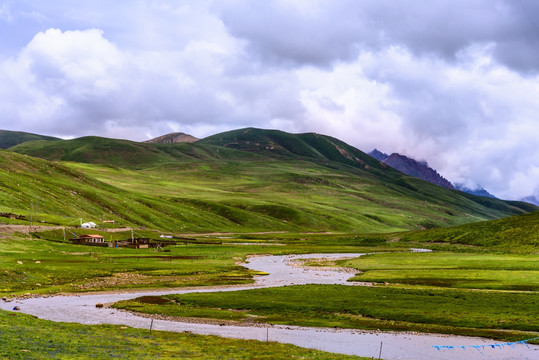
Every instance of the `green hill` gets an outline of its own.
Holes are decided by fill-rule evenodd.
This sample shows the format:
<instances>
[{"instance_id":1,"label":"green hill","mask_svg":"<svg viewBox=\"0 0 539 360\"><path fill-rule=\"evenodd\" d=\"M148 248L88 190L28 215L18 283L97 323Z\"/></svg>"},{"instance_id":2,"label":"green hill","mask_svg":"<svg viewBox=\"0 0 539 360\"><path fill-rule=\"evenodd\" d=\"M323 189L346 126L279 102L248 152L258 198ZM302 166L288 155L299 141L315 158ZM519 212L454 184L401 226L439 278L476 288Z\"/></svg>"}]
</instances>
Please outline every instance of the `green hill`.
<instances>
[{"instance_id":1,"label":"green hill","mask_svg":"<svg viewBox=\"0 0 539 360\"><path fill-rule=\"evenodd\" d=\"M355 148L339 140L327 136L310 133L297 135L275 130L266 130L249 128L219 134L191 143L162 144L144 143L90 136L69 140L46 142L40 141L28 142L12 147L11 151L39 157L53 161L69 161L98 164L104 164L128 168L140 168L189 159L212 160L218 159L237 160L303 160L328 165L346 165L364 169L373 169L384 170L388 167Z\"/></svg>"},{"instance_id":2,"label":"green hill","mask_svg":"<svg viewBox=\"0 0 539 360\"><path fill-rule=\"evenodd\" d=\"M125 168L132 168L137 169L156 166L168 163L193 159L208 160L239 157L249 159L257 156L224 148L218 149L212 146L201 145L188 143L162 144L143 143L116 139L89 136L70 140L48 141L36 141L20 144L8 150L53 161L67 161L96 164L101 164Z\"/></svg>"},{"instance_id":3,"label":"green hill","mask_svg":"<svg viewBox=\"0 0 539 360\"><path fill-rule=\"evenodd\" d=\"M0 149L6 149L19 144L26 142L40 140L48 141L59 140L58 138L47 136L39 135L31 133L15 131L0 130Z\"/></svg>"},{"instance_id":4,"label":"green hill","mask_svg":"<svg viewBox=\"0 0 539 360\"><path fill-rule=\"evenodd\" d=\"M357 149L337 139L327 136L313 133L297 134L292 134L276 130L267 130L251 128L246 128L217 134L198 141L197 143L221 146L263 155L273 159L298 159L328 164L334 162L367 169L371 168L380 169L387 167L383 164Z\"/></svg>"},{"instance_id":5,"label":"green hill","mask_svg":"<svg viewBox=\"0 0 539 360\"><path fill-rule=\"evenodd\" d=\"M224 231L322 231L387 232L456 225L533 211L538 208L525 203L488 199L442 188L405 175L380 163L362 152L334 138L315 134L290 134L279 131L252 129L243 129L213 136L194 143L152 144L95 137L46 142L36 141L17 145L9 150L65 163L61 165L5 152L2 156L32 162L35 167L56 169L50 173L33 170L31 176L49 191L41 192L31 180L18 190L27 193L21 203L39 197L42 210L53 214L58 210L94 221L105 214L126 224L179 232ZM26 172L0 173L12 187L17 178L26 176ZM70 197L68 188L78 194Z\"/></svg>"},{"instance_id":6,"label":"green hill","mask_svg":"<svg viewBox=\"0 0 539 360\"><path fill-rule=\"evenodd\" d=\"M446 228L441 228L403 234L401 240L415 242L460 244L484 247L492 250L537 252L539 248L539 210L531 213L514 216L496 220L486 221Z\"/></svg>"},{"instance_id":7,"label":"green hill","mask_svg":"<svg viewBox=\"0 0 539 360\"><path fill-rule=\"evenodd\" d=\"M21 220L12 220L4 218L3 222L29 225L32 218L34 223L72 225L78 225L80 220L99 222L102 218L115 220L117 226L131 226L179 232L225 230L244 231L251 228L262 229L276 227L282 229L297 229L297 224L288 225L270 216L250 214L245 210L233 210L217 203L159 195L160 185L143 184L139 181L153 181L134 172L117 168L92 166L93 170L111 177L118 176L123 179L123 188L111 185L97 179L82 169L78 171L77 166L69 167L37 158L0 150L0 212L26 216ZM137 184L143 186L144 190L130 189ZM162 172L161 179L166 174ZM167 185L162 185L164 191Z\"/></svg>"}]
</instances>

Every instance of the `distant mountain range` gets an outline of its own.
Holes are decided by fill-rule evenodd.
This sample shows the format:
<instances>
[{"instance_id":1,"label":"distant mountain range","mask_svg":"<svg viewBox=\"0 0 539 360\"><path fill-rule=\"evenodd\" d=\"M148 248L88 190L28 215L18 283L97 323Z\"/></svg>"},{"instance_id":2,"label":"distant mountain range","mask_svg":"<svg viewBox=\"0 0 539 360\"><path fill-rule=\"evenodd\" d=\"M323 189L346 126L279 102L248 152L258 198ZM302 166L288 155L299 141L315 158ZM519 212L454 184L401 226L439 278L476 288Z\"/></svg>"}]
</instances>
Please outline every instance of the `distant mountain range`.
<instances>
[{"instance_id":1,"label":"distant mountain range","mask_svg":"<svg viewBox=\"0 0 539 360\"><path fill-rule=\"evenodd\" d=\"M374 158L378 160L383 162L385 160L389 157L389 155L379 151L380 150L375 149L373 150L367 154Z\"/></svg>"},{"instance_id":2,"label":"distant mountain range","mask_svg":"<svg viewBox=\"0 0 539 360\"><path fill-rule=\"evenodd\" d=\"M486 197L492 198L496 198L496 197L488 192L488 191L481 187L479 187L475 189L471 189L462 184L455 184L455 189L461 191L471 194ZM527 201L528 200L522 199L523 201Z\"/></svg>"},{"instance_id":3,"label":"distant mountain range","mask_svg":"<svg viewBox=\"0 0 539 360\"><path fill-rule=\"evenodd\" d=\"M475 195L485 197L494 198L496 197L488 192L488 191L481 187L475 189L471 189L462 184L453 184L442 176L435 170L430 167L426 161L418 161L400 154L395 153L388 155L376 149L375 149L368 154L378 160L406 174L452 190L454 189ZM532 202L527 200L523 199L523 201Z\"/></svg>"},{"instance_id":4,"label":"distant mountain range","mask_svg":"<svg viewBox=\"0 0 539 360\"><path fill-rule=\"evenodd\" d=\"M428 166L428 163L424 162L419 162L413 159L397 153L394 153L388 156L388 155L381 152L375 149L368 154L393 168L413 177L419 178L442 187L453 190L455 188L452 183L443 177L435 170Z\"/></svg>"},{"instance_id":5,"label":"distant mountain range","mask_svg":"<svg viewBox=\"0 0 539 360\"><path fill-rule=\"evenodd\" d=\"M445 188L454 190L454 186L446 179L433 169L425 162L420 162L402 155L394 153L384 160L384 163L408 175L416 177Z\"/></svg>"},{"instance_id":6,"label":"distant mountain range","mask_svg":"<svg viewBox=\"0 0 539 360\"><path fill-rule=\"evenodd\" d=\"M523 198L522 201L524 201L533 204L537 206L539 206L539 198L536 196L532 196L534 195Z\"/></svg>"}]
</instances>

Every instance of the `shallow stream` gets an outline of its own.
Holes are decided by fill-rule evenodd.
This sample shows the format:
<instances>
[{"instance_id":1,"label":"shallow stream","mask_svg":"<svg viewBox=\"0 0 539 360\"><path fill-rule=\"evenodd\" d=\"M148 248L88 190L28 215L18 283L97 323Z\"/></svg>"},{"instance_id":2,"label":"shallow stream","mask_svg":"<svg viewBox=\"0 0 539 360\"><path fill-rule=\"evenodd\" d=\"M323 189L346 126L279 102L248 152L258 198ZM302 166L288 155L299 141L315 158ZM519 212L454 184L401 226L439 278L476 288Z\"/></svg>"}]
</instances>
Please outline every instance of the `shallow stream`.
<instances>
[{"instance_id":1,"label":"shallow stream","mask_svg":"<svg viewBox=\"0 0 539 360\"><path fill-rule=\"evenodd\" d=\"M266 327L258 325L251 327L227 325L196 323L186 323L167 320L153 320L153 329L180 332L188 331L196 334L211 335L242 339L266 340L293 344L303 347L317 349L332 352L378 358L381 350L381 359L436 359L467 360L474 359L535 360L539 359L539 346L520 344L506 345L502 342L479 338L445 335L336 329L328 328L313 328L275 325ZM149 318L109 308L96 308L95 303L110 303L150 294L157 295L174 293L232 291L256 288L306 284L334 284L355 285L347 281L354 273L333 269L316 268L310 269L298 266L297 259L358 257L363 254L310 254L306 255L272 256L258 256L249 258L246 268L270 273L269 275L257 277L255 284L222 288L205 288L189 289L89 294L69 296L57 296L46 298L33 298L0 303L1 310L10 310L15 306L19 306L22 312L53 321L74 322L85 324L118 324L141 328L149 328L151 323ZM436 346L457 346L453 349L443 348L437 350Z\"/></svg>"}]
</instances>

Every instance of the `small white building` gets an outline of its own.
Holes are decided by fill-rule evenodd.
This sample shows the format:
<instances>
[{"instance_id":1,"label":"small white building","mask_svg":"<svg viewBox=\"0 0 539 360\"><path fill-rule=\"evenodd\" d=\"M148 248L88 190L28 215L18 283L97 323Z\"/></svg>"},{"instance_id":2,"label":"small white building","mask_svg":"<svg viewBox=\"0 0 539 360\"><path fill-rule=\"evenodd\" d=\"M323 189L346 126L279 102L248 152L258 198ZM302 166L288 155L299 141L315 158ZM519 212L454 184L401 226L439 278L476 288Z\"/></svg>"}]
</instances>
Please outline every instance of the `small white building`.
<instances>
[{"instance_id":1,"label":"small white building","mask_svg":"<svg viewBox=\"0 0 539 360\"><path fill-rule=\"evenodd\" d=\"M84 228L95 228L98 226L93 222L89 222L81 224L81 227Z\"/></svg>"}]
</instances>

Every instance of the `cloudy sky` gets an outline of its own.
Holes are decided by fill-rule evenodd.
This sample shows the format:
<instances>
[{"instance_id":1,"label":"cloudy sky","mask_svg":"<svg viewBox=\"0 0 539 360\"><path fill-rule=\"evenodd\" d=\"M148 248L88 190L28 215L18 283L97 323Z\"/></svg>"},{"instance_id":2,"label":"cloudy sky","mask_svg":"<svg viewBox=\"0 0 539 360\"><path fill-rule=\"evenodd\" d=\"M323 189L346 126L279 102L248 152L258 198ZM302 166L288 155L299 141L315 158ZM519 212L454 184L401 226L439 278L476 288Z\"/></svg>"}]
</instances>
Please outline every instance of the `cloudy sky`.
<instances>
[{"instance_id":1,"label":"cloudy sky","mask_svg":"<svg viewBox=\"0 0 539 360\"><path fill-rule=\"evenodd\" d=\"M535 0L447 0L430 1L408 0L277 0L273 1L241 0L114 0L71 1L67 0L0 0L0 128L69 138L90 135L142 140L179 130L201 138L222 131L251 126L295 132L316 132L336 137L367 152L375 147L387 153L397 152L426 161L452 182L463 182L472 187L479 183L498 197L516 199L539 193L539 2Z\"/></svg>"}]
</instances>

